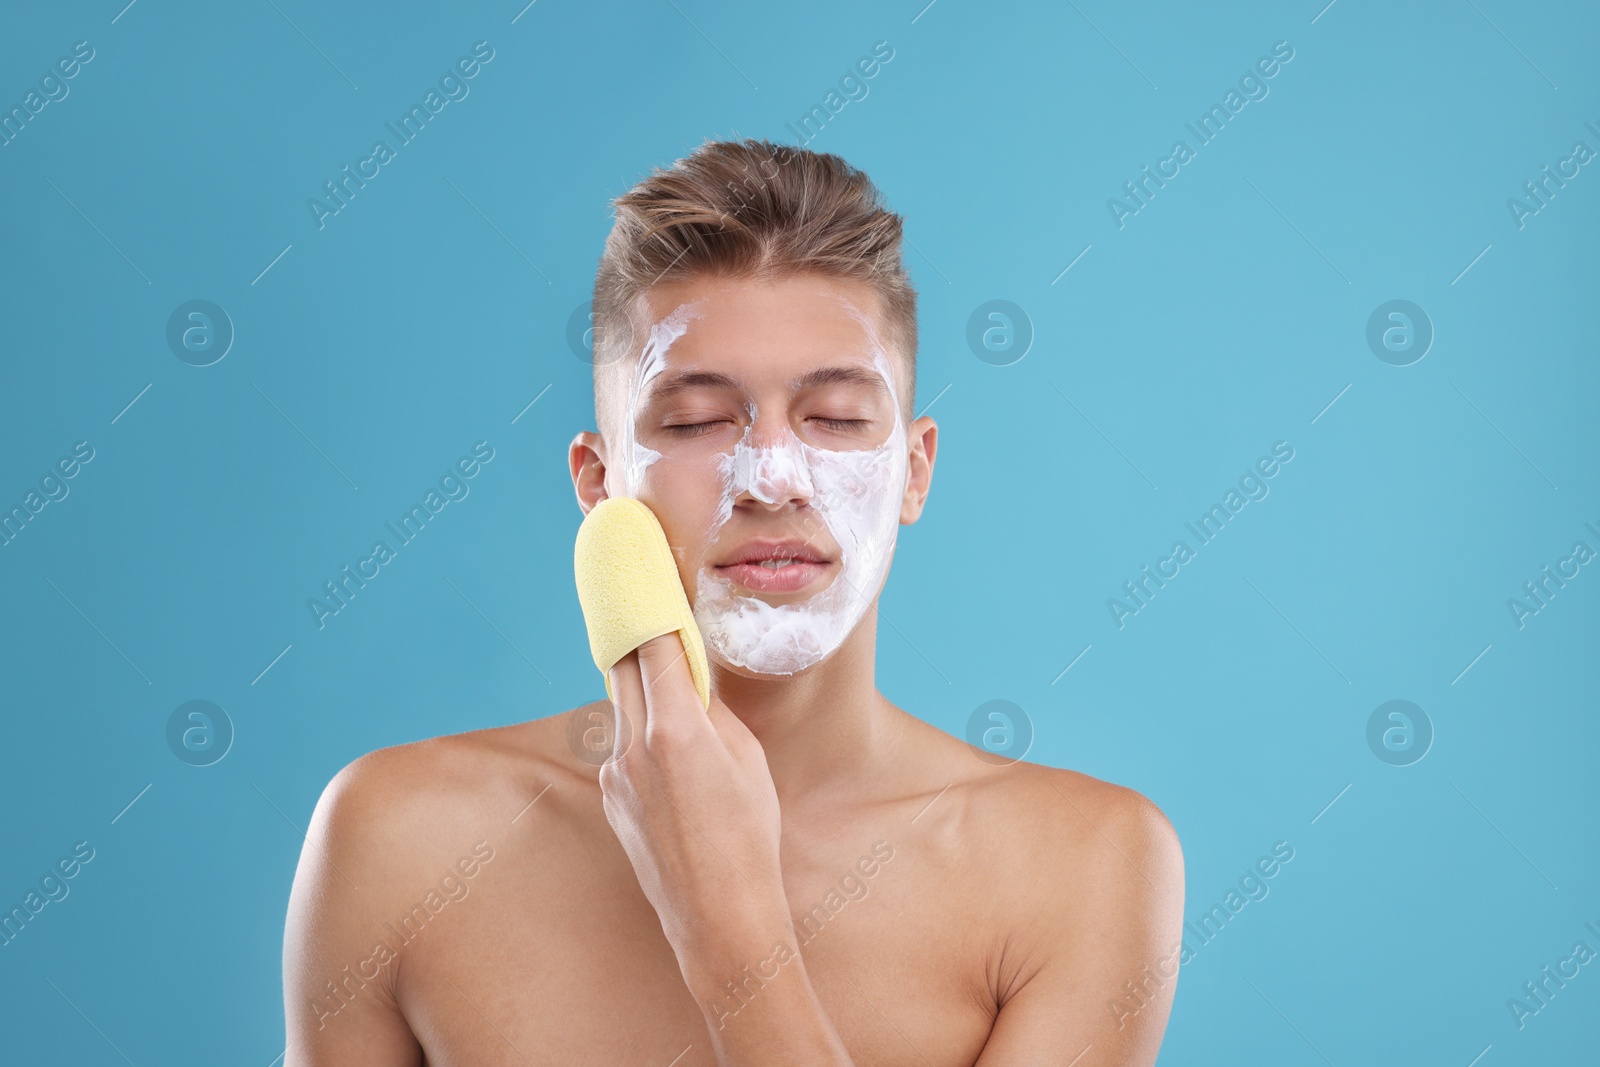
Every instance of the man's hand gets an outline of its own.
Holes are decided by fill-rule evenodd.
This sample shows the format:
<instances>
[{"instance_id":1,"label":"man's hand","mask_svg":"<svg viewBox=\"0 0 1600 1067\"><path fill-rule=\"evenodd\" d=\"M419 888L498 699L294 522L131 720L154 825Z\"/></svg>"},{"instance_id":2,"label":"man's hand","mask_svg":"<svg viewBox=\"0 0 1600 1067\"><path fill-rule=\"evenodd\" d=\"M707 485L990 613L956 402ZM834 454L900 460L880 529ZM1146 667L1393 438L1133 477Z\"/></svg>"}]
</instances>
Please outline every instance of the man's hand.
<instances>
[{"instance_id":1,"label":"man's hand","mask_svg":"<svg viewBox=\"0 0 1600 1067\"><path fill-rule=\"evenodd\" d=\"M775 787L760 743L723 702L713 696L709 712L701 704L678 636L669 634L648 641L611 668L611 682L618 713L614 752L600 769L604 811L632 863L646 897L659 914L666 935L682 959L686 951L710 958L743 948L767 954L776 935L787 934L788 912L779 862L780 812ZM731 964L735 972L746 959Z\"/></svg>"},{"instance_id":2,"label":"man's hand","mask_svg":"<svg viewBox=\"0 0 1600 1067\"><path fill-rule=\"evenodd\" d=\"M713 1050L722 1065L792 1062L847 1067L853 1062L815 994L794 936L780 868L780 811L776 791L760 742L714 695L708 713L701 703L678 638L671 634L650 640L617 663L609 673L617 711L614 751L599 770L604 810L678 958L685 983L705 1015Z\"/></svg>"}]
</instances>

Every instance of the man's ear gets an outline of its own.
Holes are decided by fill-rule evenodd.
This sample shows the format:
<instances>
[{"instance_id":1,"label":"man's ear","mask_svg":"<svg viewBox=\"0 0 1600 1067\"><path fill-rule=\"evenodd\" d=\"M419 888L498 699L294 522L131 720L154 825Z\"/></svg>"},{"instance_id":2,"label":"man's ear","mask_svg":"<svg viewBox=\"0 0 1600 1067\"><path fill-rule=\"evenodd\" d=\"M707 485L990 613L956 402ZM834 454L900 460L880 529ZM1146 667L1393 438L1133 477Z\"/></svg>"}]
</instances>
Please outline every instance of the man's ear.
<instances>
[{"instance_id":1,"label":"man's ear","mask_svg":"<svg viewBox=\"0 0 1600 1067\"><path fill-rule=\"evenodd\" d=\"M937 446L938 426L928 415L914 419L909 431L908 473L899 522L905 526L916 522L922 513L930 488Z\"/></svg>"},{"instance_id":2,"label":"man's ear","mask_svg":"<svg viewBox=\"0 0 1600 1067\"><path fill-rule=\"evenodd\" d=\"M569 447L569 467L579 505L585 516L609 495L606 488L605 442L599 433L584 431L576 436Z\"/></svg>"}]
</instances>

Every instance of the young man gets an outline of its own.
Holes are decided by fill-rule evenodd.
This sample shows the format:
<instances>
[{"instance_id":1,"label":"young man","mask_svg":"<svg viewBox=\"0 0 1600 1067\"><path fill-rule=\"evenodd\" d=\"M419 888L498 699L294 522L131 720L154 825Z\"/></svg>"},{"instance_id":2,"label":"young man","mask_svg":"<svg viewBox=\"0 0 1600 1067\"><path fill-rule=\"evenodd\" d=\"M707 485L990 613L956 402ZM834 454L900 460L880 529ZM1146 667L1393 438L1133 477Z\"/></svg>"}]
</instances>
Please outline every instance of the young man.
<instances>
[{"instance_id":1,"label":"young man","mask_svg":"<svg viewBox=\"0 0 1600 1067\"><path fill-rule=\"evenodd\" d=\"M608 673L614 696L552 717L380 750L342 769L317 804L291 895L284 958L289 1067L528 1064L750 1065L1147 1065L1154 1062L1175 990L1184 883L1181 850L1168 820L1140 793L1069 771L994 759L894 706L874 687L876 608L899 526L917 521L929 492L938 434L931 418L913 418L916 298L900 261L900 223L865 176L834 156L747 140L709 144L620 197L594 290L597 433L580 433L569 448L574 488L584 513L609 496L633 496L654 510L671 546L709 656L714 699L702 705L676 633L648 641Z\"/></svg>"}]
</instances>

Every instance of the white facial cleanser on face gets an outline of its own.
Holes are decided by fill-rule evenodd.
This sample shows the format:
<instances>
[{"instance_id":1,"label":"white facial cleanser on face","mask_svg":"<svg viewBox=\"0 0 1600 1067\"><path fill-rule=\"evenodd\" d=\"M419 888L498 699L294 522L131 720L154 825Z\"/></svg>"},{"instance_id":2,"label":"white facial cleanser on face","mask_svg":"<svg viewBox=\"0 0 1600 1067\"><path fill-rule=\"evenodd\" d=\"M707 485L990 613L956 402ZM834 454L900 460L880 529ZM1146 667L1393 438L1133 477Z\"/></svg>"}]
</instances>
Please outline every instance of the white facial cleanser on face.
<instances>
[{"instance_id":1,"label":"white facial cleanser on face","mask_svg":"<svg viewBox=\"0 0 1600 1067\"><path fill-rule=\"evenodd\" d=\"M870 319L846 301L843 306L865 329L872 361L890 395L895 422L885 443L873 449L846 451L817 448L798 440L786 425L774 444L754 445L755 405L747 405L752 420L731 452L713 457L723 484L717 512L706 533L705 544L711 544L732 513L735 500L745 494L767 504L799 498L825 523L840 551L841 570L827 587L798 603L776 605L738 592L732 582L704 564L698 574L693 611L709 653L757 674L789 675L814 665L835 651L859 622L882 585L896 540L908 462L906 432L888 353ZM630 387L623 456L629 495L637 495L646 468L661 456L635 441L634 427L650 381L664 369L667 350L686 332L696 307L686 303L654 325Z\"/></svg>"},{"instance_id":2,"label":"white facial cleanser on face","mask_svg":"<svg viewBox=\"0 0 1600 1067\"><path fill-rule=\"evenodd\" d=\"M678 305L674 311L652 326L644 348L634 370L629 387L626 417L624 421L622 458L626 496L637 498L647 468L661 458L661 454L637 442L635 427L648 386L665 368L666 356L672 345L687 331L690 320L697 316L697 301Z\"/></svg>"},{"instance_id":3,"label":"white facial cleanser on face","mask_svg":"<svg viewBox=\"0 0 1600 1067\"><path fill-rule=\"evenodd\" d=\"M798 603L776 605L737 592L732 581L705 567L700 570L694 613L708 648L730 663L760 674L789 675L814 665L836 651L863 616L883 582L896 540L908 461L907 443L890 361L869 320L851 308L868 332L873 364L886 384L894 413L894 425L885 444L871 450L837 451L814 447L798 440L786 425L775 443L757 446L752 443L753 420L731 454L718 457L724 486L718 513L707 536L708 544L731 514L734 500L745 493L766 504L802 498L826 525L840 551L841 570L827 587Z\"/></svg>"}]
</instances>

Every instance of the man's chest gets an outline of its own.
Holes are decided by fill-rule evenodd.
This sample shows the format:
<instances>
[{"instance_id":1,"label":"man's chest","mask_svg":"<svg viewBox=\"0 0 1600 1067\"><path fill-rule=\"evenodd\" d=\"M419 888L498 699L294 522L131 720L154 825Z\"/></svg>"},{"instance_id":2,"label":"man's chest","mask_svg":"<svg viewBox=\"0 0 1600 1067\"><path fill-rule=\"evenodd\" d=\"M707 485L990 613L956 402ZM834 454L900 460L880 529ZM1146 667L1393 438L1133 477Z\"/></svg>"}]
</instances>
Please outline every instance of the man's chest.
<instances>
[{"instance_id":1,"label":"man's chest","mask_svg":"<svg viewBox=\"0 0 1600 1067\"><path fill-rule=\"evenodd\" d=\"M706 1013L712 1027L759 1026L763 992L774 983L798 980L799 968L775 943L705 990L686 988L674 953L616 842L585 834L587 841L546 839L543 848L519 849L438 927L406 948L400 971L399 1002L432 1067L540 1063L633 1063L680 1067L714 1063ZM972 1064L987 1037L995 1008L988 992L992 951L968 893L960 892L936 858L878 835L860 834L858 844L786 848L784 870L794 929L783 933L833 1024L860 1063L919 1066Z\"/></svg>"}]
</instances>

